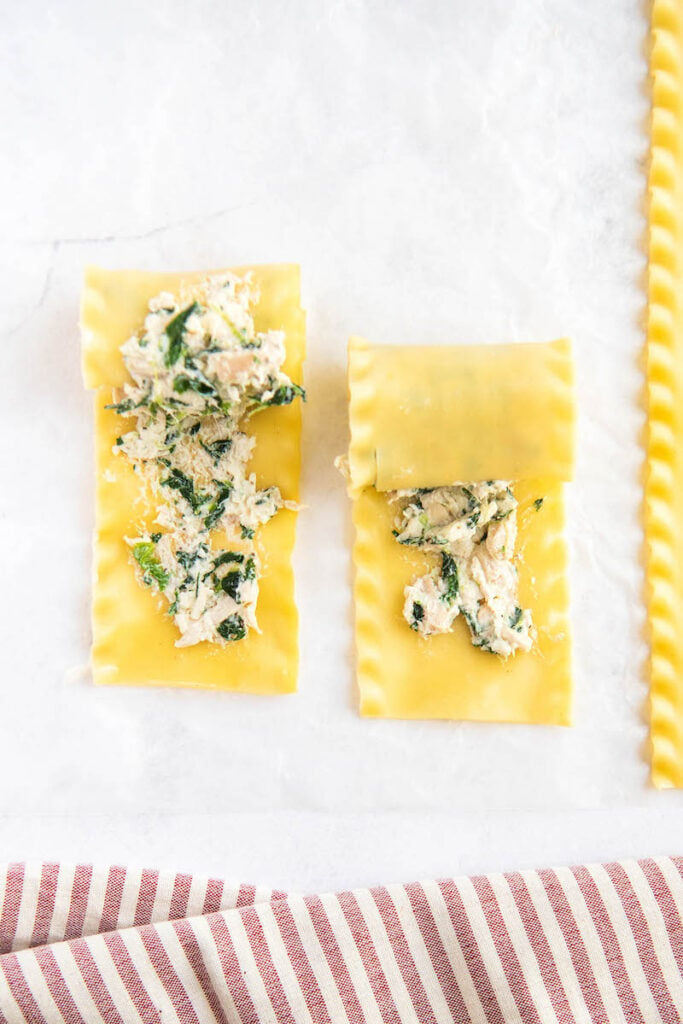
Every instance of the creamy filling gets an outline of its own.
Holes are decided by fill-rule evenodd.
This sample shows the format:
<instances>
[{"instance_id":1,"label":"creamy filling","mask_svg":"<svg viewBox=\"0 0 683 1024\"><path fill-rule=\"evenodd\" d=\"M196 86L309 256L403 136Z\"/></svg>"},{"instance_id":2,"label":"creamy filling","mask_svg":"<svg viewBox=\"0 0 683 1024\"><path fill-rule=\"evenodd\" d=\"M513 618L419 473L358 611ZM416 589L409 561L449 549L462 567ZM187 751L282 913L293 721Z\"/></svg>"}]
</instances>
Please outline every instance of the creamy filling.
<instances>
[{"instance_id":1,"label":"creamy filling","mask_svg":"<svg viewBox=\"0 0 683 1024\"><path fill-rule=\"evenodd\" d=\"M473 645L506 658L518 650L527 651L532 647L535 636L531 613L519 606L517 571L514 562L517 527L517 502L509 484L504 481L487 481L433 488L390 492L389 499L400 506L393 534L399 543L416 547L439 556L438 564L428 573L418 578L405 588L404 618L415 631L426 637L451 631L456 618L462 614L469 628Z\"/></svg>"},{"instance_id":2,"label":"creamy filling","mask_svg":"<svg viewBox=\"0 0 683 1024\"><path fill-rule=\"evenodd\" d=\"M155 525L160 530L127 539L141 582L164 597L180 634L176 646L188 646L203 641L220 644L242 640L251 628L258 630L256 614L260 565L254 541L256 531L282 508L297 507L283 499L277 486L258 490L254 474L246 472L255 441L241 429L249 416L265 408L289 404L305 392L281 370L285 355L285 337L283 331L256 332L251 311L256 298L248 280L225 274L208 278L178 297L164 292L152 299L142 328L120 348L131 380L114 392L111 408L131 423L116 440L115 452L128 459L149 485L158 503Z\"/></svg>"}]
</instances>

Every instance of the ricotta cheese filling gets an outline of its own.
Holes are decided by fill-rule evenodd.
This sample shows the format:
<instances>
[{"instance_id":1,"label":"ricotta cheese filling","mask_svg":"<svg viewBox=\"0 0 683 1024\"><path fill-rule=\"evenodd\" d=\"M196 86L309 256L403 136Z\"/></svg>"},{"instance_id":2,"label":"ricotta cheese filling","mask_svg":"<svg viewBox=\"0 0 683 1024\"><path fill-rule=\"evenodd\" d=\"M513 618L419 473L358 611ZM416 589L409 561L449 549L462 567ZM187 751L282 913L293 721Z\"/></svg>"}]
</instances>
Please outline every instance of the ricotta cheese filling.
<instances>
[{"instance_id":1,"label":"ricotta cheese filling","mask_svg":"<svg viewBox=\"0 0 683 1024\"><path fill-rule=\"evenodd\" d=\"M277 486L258 490L254 474L246 471L255 441L241 429L247 417L265 408L289 404L306 393L281 370L285 355L285 334L281 331L256 332L251 310L257 298L248 280L228 273L209 277L177 297L165 291L151 299L143 326L120 347L131 381L115 390L110 408L131 423L116 440L115 451L128 460L150 487L157 503L156 531L126 539L141 582L165 598L180 635L175 646L183 647L206 641L221 645L243 639L251 628L258 630L256 614L260 565L254 541L256 531L282 508L297 508L295 503L284 501Z\"/></svg>"},{"instance_id":2,"label":"ricotta cheese filling","mask_svg":"<svg viewBox=\"0 0 683 1024\"><path fill-rule=\"evenodd\" d=\"M440 562L429 572L405 587L404 617L411 627L424 637L451 631L455 619L462 614L470 630L473 645L505 658L519 650L527 651L532 647L535 636L531 613L519 606L517 571L513 562L517 535L516 500L507 481L487 481L424 489L390 491L390 500L400 505L393 533L398 542L438 554Z\"/></svg>"}]
</instances>

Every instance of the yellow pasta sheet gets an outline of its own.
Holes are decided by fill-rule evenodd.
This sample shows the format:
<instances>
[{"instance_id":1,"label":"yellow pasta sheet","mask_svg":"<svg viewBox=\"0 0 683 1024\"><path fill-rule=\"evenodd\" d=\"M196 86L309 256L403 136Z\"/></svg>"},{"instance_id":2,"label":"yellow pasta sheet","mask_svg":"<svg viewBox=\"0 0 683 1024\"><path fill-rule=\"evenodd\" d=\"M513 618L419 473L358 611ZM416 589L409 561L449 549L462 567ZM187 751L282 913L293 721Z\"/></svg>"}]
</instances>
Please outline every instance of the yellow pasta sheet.
<instances>
[{"instance_id":1,"label":"yellow pasta sheet","mask_svg":"<svg viewBox=\"0 0 683 1024\"><path fill-rule=\"evenodd\" d=\"M546 344L441 347L377 346L355 337L349 345L349 373L351 440L349 456L355 539L354 545L356 633L361 714L397 718L436 718L569 725L571 717L571 646L564 518L563 481L572 478L574 454L574 376L570 341L564 339ZM538 636L531 653L519 653L505 661L474 647L466 621L458 617L451 633L424 638L409 628L402 614L405 586L434 566L434 555L398 544L392 533L396 511L383 491L489 479L512 479L518 501L520 605L531 609Z\"/></svg>"},{"instance_id":2,"label":"yellow pasta sheet","mask_svg":"<svg viewBox=\"0 0 683 1024\"><path fill-rule=\"evenodd\" d=\"M114 443L122 428L122 418L104 407L111 399L111 387L124 383L127 375L119 347L143 322L149 299L163 290L177 293L183 284L194 284L210 273L153 273L134 271L110 271L92 267L86 271L81 317L83 337L83 366L86 386L95 390L96 514L94 553L93 633L92 664L94 682L104 684L198 687L269 694L295 691L298 665L298 625L291 558L295 537L295 513L284 509L256 533L256 543L263 567L257 611L261 634L251 631L244 640L222 647L205 643L182 649L174 646L179 633L166 612L166 602L138 583L124 538L152 528L156 508L127 460L113 454ZM305 347L305 315L300 306L299 267L290 265L230 268L241 276L250 270L261 297L255 312L256 330L283 329L286 333L287 358L283 368L295 382L301 382ZM285 499L299 499L301 409L298 401L290 406L267 409L250 419L248 431L256 436L256 449L251 465L260 487L278 485Z\"/></svg>"},{"instance_id":3,"label":"yellow pasta sheet","mask_svg":"<svg viewBox=\"0 0 683 1024\"><path fill-rule=\"evenodd\" d=\"M354 502L353 514L356 536L354 547L356 632L361 714L368 716L414 719L453 719L569 725L571 717L571 644L568 612L567 559L563 530L564 520L563 485L554 480L519 481L514 490L518 500L520 603L532 610L539 637L531 652L503 660L473 647L469 630L461 616L455 621L453 633L424 638L409 628L402 614L404 586L436 564L426 553L398 544L391 532L395 513L385 495L369 487ZM533 501L543 496L543 506L537 512Z\"/></svg>"},{"instance_id":4,"label":"yellow pasta sheet","mask_svg":"<svg viewBox=\"0 0 683 1024\"><path fill-rule=\"evenodd\" d=\"M352 494L371 484L380 490L437 486L459 481L471 481L491 478L513 480L549 476L560 481L571 479L574 455L573 367L570 341L562 339L551 343L471 346L377 346L353 337L349 346L350 426L349 472Z\"/></svg>"},{"instance_id":5,"label":"yellow pasta sheet","mask_svg":"<svg viewBox=\"0 0 683 1024\"><path fill-rule=\"evenodd\" d=\"M649 184L649 299L647 357L648 430L645 511L647 546L648 606L651 644L650 679L652 780L656 787L683 787L683 143L683 0L655 0L652 9L651 66L653 98Z\"/></svg>"}]
</instances>

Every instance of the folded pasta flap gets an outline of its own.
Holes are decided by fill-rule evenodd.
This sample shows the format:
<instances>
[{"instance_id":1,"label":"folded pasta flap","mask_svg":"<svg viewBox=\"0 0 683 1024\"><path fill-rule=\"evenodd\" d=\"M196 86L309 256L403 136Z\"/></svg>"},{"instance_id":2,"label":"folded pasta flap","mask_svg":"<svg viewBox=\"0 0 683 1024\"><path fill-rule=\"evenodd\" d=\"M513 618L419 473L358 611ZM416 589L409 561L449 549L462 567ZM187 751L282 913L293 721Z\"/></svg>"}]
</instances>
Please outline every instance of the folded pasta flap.
<instances>
[{"instance_id":1,"label":"folded pasta flap","mask_svg":"<svg viewBox=\"0 0 683 1024\"><path fill-rule=\"evenodd\" d=\"M468 346L376 346L354 337L349 344L350 430L349 468L352 495L372 484L380 490L436 486L461 480L546 478L561 481L572 479L574 461L574 373L571 342L565 338L553 342Z\"/></svg>"}]
</instances>

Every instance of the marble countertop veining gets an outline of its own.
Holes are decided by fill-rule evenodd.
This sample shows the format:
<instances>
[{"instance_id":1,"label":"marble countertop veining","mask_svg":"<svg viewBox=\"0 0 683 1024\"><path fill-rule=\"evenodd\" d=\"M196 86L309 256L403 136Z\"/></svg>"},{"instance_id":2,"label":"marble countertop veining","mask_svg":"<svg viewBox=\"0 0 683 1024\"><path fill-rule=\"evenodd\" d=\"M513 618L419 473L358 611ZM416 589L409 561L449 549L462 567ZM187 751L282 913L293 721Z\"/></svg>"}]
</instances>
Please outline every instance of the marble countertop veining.
<instances>
[{"instance_id":1,"label":"marble countertop veining","mask_svg":"<svg viewBox=\"0 0 683 1024\"><path fill-rule=\"evenodd\" d=\"M3 571L0 712L0 856L128 861L252 878L265 883L308 888L683 849L681 795L652 793L647 786L641 545L643 196L647 109L644 16L631 0L528 0L435 0L431 3L356 0L242 0L103 5L37 2L7 10L1 43L0 88L5 101L0 137L3 394L0 508ZM87 678L93 494L91 402L80 381L78 307L83 265L182 269L278 260L300 262L309 327L302 514L295 560L301 623L300 693L278 701L201 692L92 688ZM346 446L345 345L354 331L383 342L475 342L546 339L570 333L576 344L580 417L577 480L567 493L576 674L576 726L570 730L464 724L360 721L354 709L348 504L332 459Z\"/></svg>"}]
</instances>

